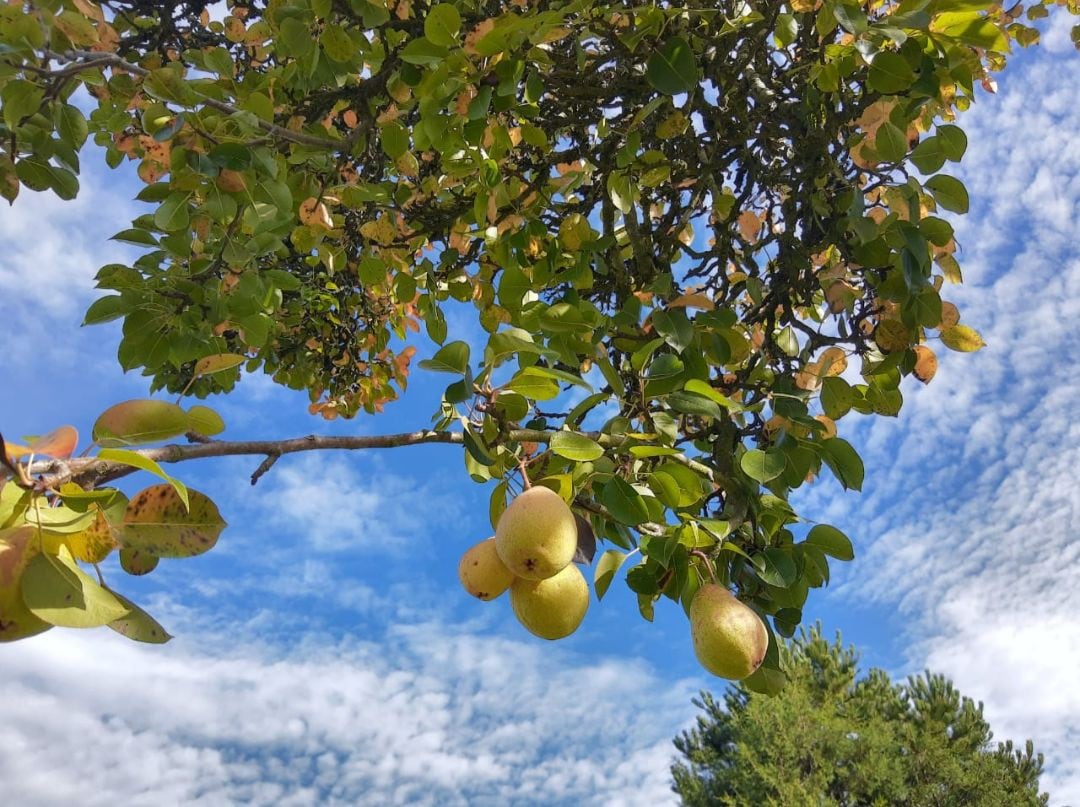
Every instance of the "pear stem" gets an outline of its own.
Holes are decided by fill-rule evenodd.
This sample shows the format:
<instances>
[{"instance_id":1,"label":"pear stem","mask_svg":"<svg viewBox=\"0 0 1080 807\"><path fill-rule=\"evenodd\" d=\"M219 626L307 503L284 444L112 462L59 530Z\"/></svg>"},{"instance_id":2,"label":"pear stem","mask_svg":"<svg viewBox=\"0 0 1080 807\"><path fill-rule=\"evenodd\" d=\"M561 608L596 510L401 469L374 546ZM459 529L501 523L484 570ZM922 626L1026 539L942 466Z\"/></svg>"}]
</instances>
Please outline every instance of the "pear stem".
<instances>
[{"instance_id":1,"label":"pear stem","mask_svg":"<svg viewBox=\"0 0 1080 807\"><path fill-rule=\"evenodd\" d=\"M529 490L532 486L532 485L527 472L526 463L524 458L519 458L519 467L524 490Z\"/></svg>"},{"instance_id":2,"label":"pear stem","mask_svg":"<svg viewBox=\"0 0 1080 807\"><path fill-rule=\"evenodd\" d=\"M713 582L717 582L717 575L715 566L712 559L702 551L697 549L692 549L689 554L694 557L700 558L706 567Z\"/></svg>"}]
</instances>

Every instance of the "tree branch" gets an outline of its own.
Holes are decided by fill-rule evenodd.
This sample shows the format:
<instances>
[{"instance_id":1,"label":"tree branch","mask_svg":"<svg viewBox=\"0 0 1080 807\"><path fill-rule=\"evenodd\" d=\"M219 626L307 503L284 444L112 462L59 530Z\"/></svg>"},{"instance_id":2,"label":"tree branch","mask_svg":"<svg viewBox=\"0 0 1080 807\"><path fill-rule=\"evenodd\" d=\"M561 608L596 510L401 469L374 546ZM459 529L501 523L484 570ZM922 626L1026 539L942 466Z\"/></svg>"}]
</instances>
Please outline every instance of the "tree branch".
<instances>
[{"instance_id":1,"label":"tree branch","mask_svg":"<svg viewBox=\"0 0 1080 807\"><path fill-rule=\"evenodd\" d=\"M47 51L48 57L62 63L71 63L69 67L52 75L67 75L73 72L101 67L117 68L141 77L147 77L151 71L125 60L116 54L73 50L62 53ZM336 151L350 146L350 142L320 137L290 130L265 120L258 119L258 125L271 136L301 145L312 146ZM242 111L231 105L213 98L201 96L200 102L204 105L229 115L238 114Z\"/></svg>"},{"instance_id":2,"label":"tree branch","mask_svg":"<svg viewBox=\"0 0 1080 807\"><path fill-rule=\"evenodd\" d=\"M422 430L388 435L354 436L310 435L279 440L229 441L212 440L191 444L174 444L158 447L136 449L135 453L159 463L176 463L211 457L262 455L266 458L253 475L252 485L283 455L308 451L382 449L431 444L464 445L463 436L460 432ZM38 460L26 469L28 475L40 477L35 484L39 489L56 489L66 481L92 488L134 473L139 469L129 465L88 456L63 460ZM557 431L518 429L509 432L507 439L513 442L549 443ZM606 447L618 447L626 441L625 437L590 431L585 435ZM713 468L682 455L674 455L668 458L680 462L714 480ZM0 482L10 475L0 470Z\"/></svg>"}]
</instances>

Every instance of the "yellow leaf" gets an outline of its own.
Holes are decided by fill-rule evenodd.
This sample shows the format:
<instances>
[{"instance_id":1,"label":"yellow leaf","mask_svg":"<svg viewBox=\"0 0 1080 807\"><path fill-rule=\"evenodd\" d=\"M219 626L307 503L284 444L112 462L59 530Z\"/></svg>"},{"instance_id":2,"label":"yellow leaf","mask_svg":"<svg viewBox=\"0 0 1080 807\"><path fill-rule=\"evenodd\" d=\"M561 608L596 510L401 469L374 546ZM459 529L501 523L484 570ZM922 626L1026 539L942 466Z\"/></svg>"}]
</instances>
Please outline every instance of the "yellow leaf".
<instances>
[{"instance_id":1,"label":"yellow leaf","mask_svg":"<svg viewBox=\"0 0 1080 807\"><path fill-rule=\"evenodd\" d=\"M906 349L910 343L911 337L907 328L898 320L886 320L880 322L874 332L873 339L883 352L890 353Z\"/></svg>"},{"instance_id":2,"label":"yellow leaf","mask_svg":"<svg viewBox=\"0 0 1080 807\"><path fill-rule=\"evenodd\" d=\"M302 223L307 226L320 229L332 229L333 224L326 206L321 202L314 198L308 198L300 204L299 211L299 218Z\"/></svg>"},{"instance_id":3,"label":"yellow leaf","mask_svg":"<svg viewBox=\"0 0 1080 807\"><path fill-rule=\"evenodd\" d=\"M940 325L942 327L949 327L957 325L960 320L960 314L956 306L952 302L942 301L942 311Z\"/></svg>"},{"instance_id":4,"label":"yellow leaf","mask_svg":"<svg viewBox=\"0 0 1080 807\"><path fill-rule=\"evenodd\" d=\"M696 308L704 310L714 310L715 304L706 294L698 292L699 293L684 294L677 297L670 301L667 305L668 308L684 307L687 308Z\"/></svg>"},{"instance_id":5,"label":"yellow leaf","mask_svg":"<svg viewBox=\"0 0 1080 807\"><path fill-rule=\"evenodd\" d=\"M942 329L940 335L943 342L950 349L961 352L974 352L985 346L985 342L977 331L967 326L961 325L954 325Z\"/></svg>"}]
</instances>

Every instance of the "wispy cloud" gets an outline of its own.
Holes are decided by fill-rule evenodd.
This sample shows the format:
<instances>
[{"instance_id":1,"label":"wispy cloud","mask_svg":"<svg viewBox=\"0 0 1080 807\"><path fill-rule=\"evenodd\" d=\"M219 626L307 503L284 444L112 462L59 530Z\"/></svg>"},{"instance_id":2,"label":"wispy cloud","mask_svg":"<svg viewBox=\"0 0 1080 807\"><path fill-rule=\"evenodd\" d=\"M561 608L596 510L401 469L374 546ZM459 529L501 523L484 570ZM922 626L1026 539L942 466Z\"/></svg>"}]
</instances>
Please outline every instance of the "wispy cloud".
<instances>
[{"instance_id":1,"label":"wispy cloud","mask_svg":"<svg viewBox=\"0 0 1080 807\"><path fill-rule=\"evenodd\" d=\"M7 799L28 807L76 801L81 804L478 804L669 804L667 773L671 736L686 722L694 681L663 681L640 660L584 659L549 647L469 633L458 626L434 621L391 626L376 641L300 642L295 648L236 643L231 636L203 634L203 645L179 641L166 650L141 648L98 634L53 633L0 653L6 671L0 686L0 772Z\"/></svg>"}]
</instances>

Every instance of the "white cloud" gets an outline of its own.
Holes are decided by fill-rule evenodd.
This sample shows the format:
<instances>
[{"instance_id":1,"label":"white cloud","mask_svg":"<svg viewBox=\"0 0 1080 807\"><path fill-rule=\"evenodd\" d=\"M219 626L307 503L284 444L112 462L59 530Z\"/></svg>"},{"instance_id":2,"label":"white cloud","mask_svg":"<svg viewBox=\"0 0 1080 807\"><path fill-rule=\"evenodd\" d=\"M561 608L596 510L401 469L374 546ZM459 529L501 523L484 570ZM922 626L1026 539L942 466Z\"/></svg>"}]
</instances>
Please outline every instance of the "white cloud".
<instances>
[{"instance_id":1,"label":"white cloud","mask_svg":"<svg viewBox=\"0 0 1080 807\"><path fill-rule=\"evenodd\" d=\"M431 621L393 626L375 641L302 642L290 648L238 644L222 634L201 634L202 647L175 642L166 649L138 647L110 635L54 632L0 651L5 673L0 685L0 776L8 802L31 807L61 803L146 805L173 804L592 804L654 805L671 802L667 769L672 753L671 736L687 722L695 681L661 681L643 661L582 658L538 643L474 635L454 626Z\"/></svg>"}]
</instances>

